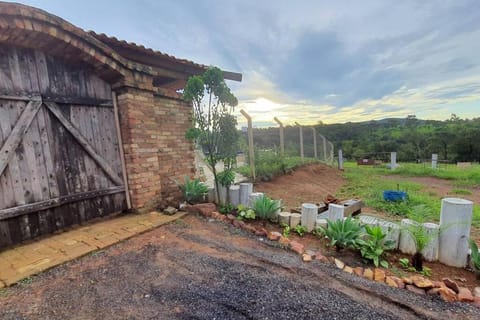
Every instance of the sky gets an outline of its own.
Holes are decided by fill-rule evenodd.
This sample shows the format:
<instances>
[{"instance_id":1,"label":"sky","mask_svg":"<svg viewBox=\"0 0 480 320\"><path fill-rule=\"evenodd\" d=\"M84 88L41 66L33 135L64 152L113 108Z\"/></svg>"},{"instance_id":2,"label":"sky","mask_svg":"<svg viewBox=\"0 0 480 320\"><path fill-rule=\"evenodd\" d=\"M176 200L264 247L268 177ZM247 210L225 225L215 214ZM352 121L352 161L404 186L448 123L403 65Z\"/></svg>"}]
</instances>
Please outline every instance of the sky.
<instances>
[{"instance_id":1,"label":"sky","mask_svg":"<svg viewBox=\"0 0 480 320\"><path fill-rule=\"evenodd\" d=\"M431 0L427 1L369 0L334 1L232 0L124 0L111 1L33 0L21 2L48 11L82 28L140 44L182 58L243 74L243 82L227 82L239 101L238 110L243 109L251 115L255 126L274 126L274 115L285 124L303 124L356 122L394 117L403 118L413 114L422 119L446 120L453 113L462 118L480 117L480 0Z\"/></svg>"}]
</instances>

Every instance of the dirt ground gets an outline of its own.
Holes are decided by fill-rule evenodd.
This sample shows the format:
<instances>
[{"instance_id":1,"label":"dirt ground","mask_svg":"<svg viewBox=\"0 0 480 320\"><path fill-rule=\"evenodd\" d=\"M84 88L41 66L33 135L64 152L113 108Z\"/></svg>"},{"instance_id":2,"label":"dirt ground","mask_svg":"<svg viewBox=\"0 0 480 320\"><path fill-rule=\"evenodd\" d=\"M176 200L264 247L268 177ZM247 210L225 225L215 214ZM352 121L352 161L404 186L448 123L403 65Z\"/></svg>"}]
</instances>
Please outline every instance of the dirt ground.
<instances>
[{"instance_id":1,"label":"dirt ground","mask_svg":"<svg viewBox=\"0 0 480 320\"><path fill-rule=\"evenodd\" d=\"M271 181L267 182L262 182L255 185L254 190L260 192L264 192L270 197L276 199L282 199L283 205L287 208L299 207L303 203L307 202L312 203L316 203L323 202L325 198L328 194L335 195L339 190L345 181L340 171L326 165L320 164L314 164L299 168L292 173L275 178Z\"/></svg>"},{"instance_id":2,"label":"dirt ground","mask_svg":"<svg viewBox=\"0 0 480 320\"><path fill-rule=\"evenodd\" d=\"M457 303L449 304L443 302L437 297L413 295L405 290L395 289L342 272L331 265L318 262L302 263L297 255L277 247L277 243L247 234L226 224L191 215L183 219L136 237L105 250L55 268L14 287L0 291L0 319L312 319L316 318L333 319L478 319L478 309L470 305Z\"/></svg>"}]
</instances>

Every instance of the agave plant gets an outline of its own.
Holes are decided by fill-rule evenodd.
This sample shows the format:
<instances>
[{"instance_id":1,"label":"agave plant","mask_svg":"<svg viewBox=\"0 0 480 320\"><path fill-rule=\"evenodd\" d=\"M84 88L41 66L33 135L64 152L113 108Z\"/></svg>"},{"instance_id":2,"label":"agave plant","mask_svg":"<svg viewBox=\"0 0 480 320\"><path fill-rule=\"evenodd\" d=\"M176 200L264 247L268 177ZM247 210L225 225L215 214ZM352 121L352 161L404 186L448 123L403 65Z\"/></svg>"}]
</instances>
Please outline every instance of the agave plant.
<instances>
[{"instance_id":1,"label":"agave plant","mask_svg":"<svg viewBox=\"0 0 480 320\"><path fill-rule=\"evenodd\" d=\"M358 241L362 234L362 229L360 225L357 220L356 220L351 217L349 217L344 220L340 219L333 221L327 218L327 228L319 227L318 233L327 237L331 242L330 244L335 247L337 251L339 251L344 248L351 247L357 247Z\"/></svg>"},{"instance_id":2,"label":"agave plant","mask_svg":"<svg viewBox=\"0 0 480 320\"><path fill-rule=\"evenodd\" d=\"M276 211L280 208L280 204L276 201L264 195L255 200L253 204L253 209L255 212L256 216L262 219L272 219Z\"/></svg>"},{"instance_id":3,"label":"agave plant","mask_svg":"<svg viewBox=\"0 0 480 320\"><path fill-rule=\"evenodd\" d=\"M208 187L204 184L197 178L192 180L186 175L184 179L184 184L179 184L177 183L179 187L183 194L185 200L189 203L197 203L202 200L204 196L208 191Z\"/></svg>"}]
</instances>

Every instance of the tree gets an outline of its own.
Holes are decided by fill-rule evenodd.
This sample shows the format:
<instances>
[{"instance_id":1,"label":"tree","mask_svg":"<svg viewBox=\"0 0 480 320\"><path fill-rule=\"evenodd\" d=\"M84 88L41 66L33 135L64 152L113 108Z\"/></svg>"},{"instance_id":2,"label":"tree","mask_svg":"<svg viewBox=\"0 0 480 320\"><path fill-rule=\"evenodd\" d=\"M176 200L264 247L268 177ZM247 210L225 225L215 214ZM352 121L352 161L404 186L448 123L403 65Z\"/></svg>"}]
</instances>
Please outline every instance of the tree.
<instances>
[{"instance_id":1,"label":"tree","mask_svg":"<svg viewBox=\"0 0 480 320\"><path fill-rule=\"evenodd\" d=\"M206 162L210 167L214 176L215 187L218 199L220 199L218 174L216 166L219 161L224 160L230 163L231 152L226 152L223 146L236 144L237 137L233 135L223 135L221 134L234 129L235 123L232 119L233 108L238 104L238 100L231 92L225 82L222 71L216 67L211 67L206 70L204 74L190 77L186 84L183 95L184 99L192 103L193 111L192 127L187 130L186 137L190 139L195 139L206 153ZM229 141L229 139L235 139L235 141ZM233 125L233 129L228 127Z\"/></svg>"}]
</instances>

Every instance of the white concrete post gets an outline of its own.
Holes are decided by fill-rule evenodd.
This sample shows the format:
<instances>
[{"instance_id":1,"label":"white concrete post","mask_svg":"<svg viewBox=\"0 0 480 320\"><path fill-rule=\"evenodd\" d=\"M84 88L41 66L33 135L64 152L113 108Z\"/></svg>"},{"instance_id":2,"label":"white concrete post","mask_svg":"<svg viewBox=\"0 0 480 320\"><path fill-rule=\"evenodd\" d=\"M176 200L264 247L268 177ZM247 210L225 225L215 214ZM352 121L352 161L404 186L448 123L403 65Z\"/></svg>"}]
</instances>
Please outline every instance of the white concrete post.
<instances>
[{"instance_id":1,"label":"white concrete post","mask_svg":"<svg viewBox=\"0 0 480 320\"><path fill-rule=\"evenodd\" d=\"M235 206L238 206L240 203L240 187L237 185L234 185L230 186L230 203Z\"/></svg>"},{"instance_id":2,"label":"white concrete post","mask_svg":"<svg viewBox=\"0 0 480 320\"><path fill-rule=\"evenodd\" d=\"M318 213L318 208L319 207L314 204L308 203L304 203L302 204L301 213L301 225L306 227L308 232L312 232L315 227L315 225Z\"/></svg>"},{"instance_id":3,"label":"white concrete post","mask_svg":"<svg viewBox=\"0 0 480 320\"><path fill-rule=\"evenodd\" d=\"M284 130L283 123L276 117L274 117L274 120L279 124L280 128L280 148L281 154L283 157L284 153Z\"/></svg>"},{"instance_id":4,"label":"white concrete post","mask_svg":"<svg viewBox=\"0 0 480 320\"><path fill-rule=\"evenodd\" d=\"M444 198L442 200L440 220L440 229L441 231L439 239L439 261L447 265L457 267L464 267L466 266L469 247L468 241L470 234L473 210L473 202L468 200L457 198Z\"/></svg>"},{"instance_id":5,"label":"white concrete post","mask_svg":"<svg viewBox=\"0 0 480 320\"><path fill-rule=\"evenodd\" d=\"M227 189L226 187L219 184L219 195L220 199L217 199L217 203L220 204L226 204L227 200Z\"/></svg>"},{"instance_id":6,"label":"white concrete post","mask_svg":"<svg viewBox=\"0 0 480 320\"><path fill-rule=\"evenodd\" d=\"M432 154L432 169L436 169L438 164L438 154Z\"/></svg>"},{"instance_id":7,"label":"white concrete post","mask_svg":"<svg viewBox=\"0 0 480 320\"><path fill-rule=\"evenodd\" d=\"M397 165L397 160L396 156L397 156L396 152L391 152L391 168L389 168L393 170L396 169Z\"/></svg>"},{"instance_id":8,"label":"white concrete post","mask_svg":"<svg viewBox=\"0 0 480 320\"><path fill-rule=\"evenodd\" d=\"M240 196L239 201L240 199L240 204L245 205L243 206L248 206L249 202L248 203L250 194L253 192L253 184L251 183L240 183Z\"/></svg>"},{"instance_id":9,"label":"white concrete post","mask_svg":"<svg viewBox=\"0 0 480 320\"><path fill-rule=\"evenodd\" d=\"M300 152L301 160L303 163L304 159L304 154L303 137L303 133L302 126L297 122L294 123L299 127L300 143Z\"/></svg>"},{"instance_id":10,"label":"white concrete post","mask_svg":"<svg viewBox=\"0 0 480 320\"><path fill-rule=\"evenodd\" d=\"M317 145L316 132L315 127L312 127L313 137L314 154L314 158L317 159L318 157L317 149Z\"/></svg>"},{"instance_id":11,"label":"white concrete post","mask_svg":"<svg viewBox=\"0 0 480 320\"><path fill-rule=\"evenodd\" d=\"M264 193L260 192L254 192L249 195L248 207L252 208L257 199L258 199L264 196Z\"/></svg>"},{"instance_id":12,"label":"white concrete post","mask_svg":"<svg viewBox=\"0 0 480 320\"><path fill-rule=\"evenodd\" d=\"M212 203L215 202L216 198L216 195L215 188L211 187L212 188L208 188L208 192L207 199L208 197L208 202Z\"/></svg>"},{"instance_id":13,"label":"white concrete post","mask_svg":"<svg viewBox=\"0 0 480 320\"><path fill-rule=\"evenodd\" d=\"M319 134L319 135L322 139L323 153L323 159L326 163L327 161L327 156L326 143L327 145L326 139L323 135Z\"/></svg>"},{"instance_id":14,"label":"white concrete post","mask_svg":"<svg viewBox=\"0 0 480 320\"><path fill-rule=\"evenodd\" d=\"M341 148L338 152L338 168L339 170L343 170L343 152Z\"/></svg>"},{"instance_id":15,"label":"white concrete post","mask_svg":"<svg viewBox=\"0 0 480 320\"><path fill-rule=\"evenodd\" d=\"M430 240L426 246L421 252L425 260L428 261L433 262L438 260L439 244L439 232L440 228L438 224L432 223L423 223L422 226L424 229Z\"/></svg>"},{"instance_id":16,"label":"white concrete post","mask_svg":"<svg viewBox=\"0 0 480 320\"><path fill-rule=\"evenodd\" d=\"M290 216L290 226L291 228L295 228L296 226L300 224L301 220L301 214L296 213L292 213Z\"/></svg>"},{"instance_id":17,"label":"white concrete post","mask_svg":"<svg viewBox=\"0 0 480 320\"><path fill-rule=\"evenodd\" d=\"M255 182L256 178L255 163L254 155L253 134L252 119L243 109L239 112L247 119L248 127L248 133L247 131L248 136L249 156L249 165L251 169L251 173L253 181Z\"/></svg>"},{"instance_id":18,"label":"white concrete post","mask_svg":"<svg viewBox=\"0 0 480 320\"><path fill-rule=\"evenodd\" d=\"M344 218L344 211L345 207L342 205L333 204L329 204L328 207L328 219L332 221L334 221L339 220Z\"/></svg>"},{"instance_id":19,"label":"white concrete post","mask_svg":"<svg viewBox=\"0 0 480 320\"><path fill-rule=\"evenodd\" d=\"M334 147L333 143L332 143L329 141L327 141L330 147L330 163L332 163L333 165L334 159Z\"/></svg>"},{"instance_id":20,"label":"white concrete post","mask_svg":"<svg viewBox=\"0 0 480 320\"><path fill-rule=\"evenodd\" d=\"M393 248L396 249L398 248L400 239L400 228L398 224L390 222L379 220L378 226L379 225L382 229L382 230L386 236L384 240L384 241L391 240L393 243Z\"/></svg>"},{"instance_id":21,"label":"white concrete post","mask_svg":"<svg viewBox=\"0 0 480 320\"><path fill-rule=\"evenodd\" d=\"M417 226L418 224L417 222L409 219L402 219L401 222L401 229L399 246L399 250L403 253L410 254L412 255L416 253L416 245L414 239L411 234L411 233L406 230L409 226Z\"/></svg>"}]
</instances>

